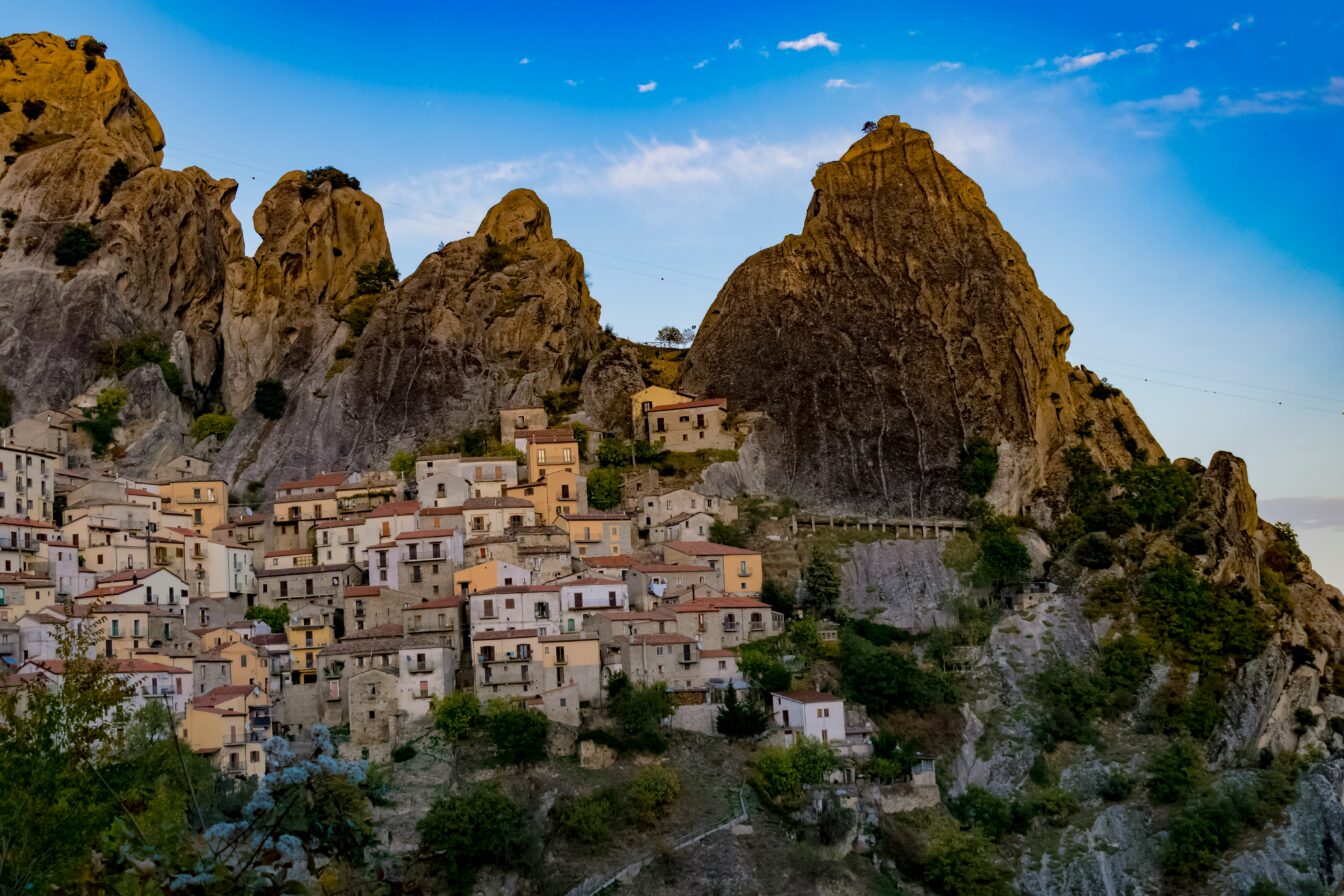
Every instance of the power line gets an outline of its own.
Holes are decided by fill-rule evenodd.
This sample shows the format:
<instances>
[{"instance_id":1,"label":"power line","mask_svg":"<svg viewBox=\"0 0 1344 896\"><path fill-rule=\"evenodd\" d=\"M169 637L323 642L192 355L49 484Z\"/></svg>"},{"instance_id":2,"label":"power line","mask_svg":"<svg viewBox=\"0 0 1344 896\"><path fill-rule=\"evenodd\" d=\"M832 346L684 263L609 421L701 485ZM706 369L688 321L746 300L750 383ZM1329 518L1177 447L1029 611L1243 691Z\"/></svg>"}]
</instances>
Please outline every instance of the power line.
<instances>
[{"instance_id":1,"label":"power line","mask_svg":"<svg viewBox=\"0 0 1344 896\"><path fill-rule=\"evenodd\" d=\"M1344 403L1344 399L1263 386L1185 372L1095 356L1086 354L1081 356L1105 363L1111 363L1173 375L1253 389L1333 402Z\"/></svg>"},{"instance_id":2,"label":"power line","mask_svg":"<svg viewBox=\"0 0 1344 896\"><path fill-rule=\"evenodd\" d=\"M1344 411L1311 406L1278 400L1223 391L1153 379L1136 375L1119 373L1111 373L1112 376L1192 391L1255 402L1270 405L1308 410L1333 415L1344 415Z\"/></svg>"}]
</instances>

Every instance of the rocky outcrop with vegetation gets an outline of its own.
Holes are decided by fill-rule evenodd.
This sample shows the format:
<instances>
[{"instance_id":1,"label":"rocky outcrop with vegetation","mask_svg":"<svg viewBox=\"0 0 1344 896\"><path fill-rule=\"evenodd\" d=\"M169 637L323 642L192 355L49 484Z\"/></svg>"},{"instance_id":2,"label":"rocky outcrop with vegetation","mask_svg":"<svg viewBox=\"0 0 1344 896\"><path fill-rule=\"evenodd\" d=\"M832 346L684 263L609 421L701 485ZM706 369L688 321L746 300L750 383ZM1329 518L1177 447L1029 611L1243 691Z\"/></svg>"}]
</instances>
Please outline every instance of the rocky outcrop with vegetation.
<instances>
[{"instance_id":1,"label":"rocky outcrop with vegetation","mask_svg":"<svg viewBox=\"0 0 1344 896\"><path fill-rule=\"evenodd\" d=\"M1082 426L1094 430L1096 448L1111 464L1125 464L1138 453L1161 454L1155 442L1123 395L1065 359L1073 326L1039 287L1023 252L988 208L980 188L934 149L930 136L889 115L878 122L840 160L819 166L802 232L750 257L732 274L706 315L682 371L681 386L694 394L726 395L736 406L767 413L768 486L812 506L923 514L957 513L965 507L958 473L966 440L979 435L998 447L999 473L989 499L1008 513L1032 505L1058 472L1062 452Z\"/></svg>"}]
</instances>

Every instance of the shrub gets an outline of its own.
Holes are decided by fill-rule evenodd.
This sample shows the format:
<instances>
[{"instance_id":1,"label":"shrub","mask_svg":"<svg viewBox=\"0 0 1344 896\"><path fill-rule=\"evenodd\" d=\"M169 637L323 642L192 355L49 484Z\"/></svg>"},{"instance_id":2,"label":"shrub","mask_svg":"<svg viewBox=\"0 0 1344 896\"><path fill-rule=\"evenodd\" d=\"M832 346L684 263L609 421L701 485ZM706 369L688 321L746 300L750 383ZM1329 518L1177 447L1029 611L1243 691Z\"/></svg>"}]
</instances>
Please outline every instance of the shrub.
<instances>
[{"instance_id":1,"label":"shrub","mask_svg":"<svg viewBox=\"0 0 1344 896\"><path fill-rule=\"evenodd\" d=\"M995 589L1025 580L1031 568L1031 558L1024 544L1020 541L1012 524L1002 518L991 518L981 525L977 537L979 556L971 578L974 584Z\"/></svg>"},{"instance_id":2,"label":"shrub","mask_svg":"<svg viewBox=\"0 0 1344 896\"><path fill-rule=\"evenodd\" d=\"M802 792L802 782L798 771L792 763L788 750L778 747L770 747L759 751L752 761L752 784L766 799L775 800L795 797Z\"/></svg>"},{"instance_id":3,"label":"shrub","mask_svg":"<svg viewBox=\"0 0 1344 896\"><path fill-rule=\"evenodd\" d=\"M498 761L510 764L524 764L542 760L546 756L549 721L543 713L525 707L512 701L492 700L485 713L485 725Z\"/></svg>"},{"instance_id":4,"label":"shrub","mask_svg":"<svg viewBox=\"0 0 1344 896\"><path fill-rule=\"evenodd\" d=\"M1133 511L1138 521L1151 530L1169 529L1184 515L1196 495L1196 481L1190 473L1164 459L1152 464L1137 464L1117 475L1117 481L1125 489L1124 501Z\"/></svg>"},{"instance_id":5,"label":"shrub","mask_svg":"<svg viewBox=\"0 0 1344 896\"><path fill-rule=\"evenodd\" d=\"M45 110L47 105L45 101L29 99L22 102L22 112L24 116L30 120L35 120L42 115Z\"/></svg>"},{"instance_id":6,"label":"shrub","mask_svg":"<svg viewBox=\"0 0 1344 896\"><path fill-rule=\"evenodd\" d=\"M1254 595L1244 588L1215 587L1198 576L1188 557L1182 555L1164 560L1153 568L1140 592L1139 610L1140 620L1156 639L1202 670L1212 672L1221 668L1227 657L1243 662L1258 655L1267 643L1271 632L1270 622L1255 601Z\"/></svg>"},{"instance_id":7,"label":"shrub","mask_svg":"<svg viewBox=\"0 0 1344 896\"><path fill-rule=\"evenodd\" d=\"M889 649L880 648L847 631L842 640L840 663L844 688L849 697L861 703L871 711L880 713L898 709L910 709L926 714L937 706L955 701L955 692L949 678L941 672L922 670L912 658Z\"/></svg>"},{"instance_id":8,"label":"shrub","mask_svg":"<svg viewBox=\"0 0 1344 896\"><path fill-rule=\"evenodd\" d=\"M1043 788L1032 795L1027 804L1031 816L1045 819L1049 823L1058 826L1063 825L1066 817L1077 809L1078 801L1073 794L1056 786Z\"/></svg>"},{"instance_id":9,"label":"shrub","mask_svg":"<svg viewBox=\"0 0 1344 896\"><path fill-rule=\"evenodd\" d=\"M822 845L834 845L841 842L848 836L854 822L854 812L846 808L836 799L829 799L824 804L817 818L818 838Z\"/></svg>"},{"instance_id":10,"label":"shrub","mask_svg":"<svg viewBox=\"0 0 1344 896\"><path fill-rule=\"evenodd\" d=\"M772 692L788 690L792 684L792 674L777 656L769 652L765 646L744 645L739 655L738 666L740 672L751 684L755 696L764 702Z\"/></svg>"},{"instance_id":11,"label":"shrub","mask_svg":"<svg viewBox=\"0 0 1344 896\"><path fill-rule=\"evenodd\" d=\"M1009 833L1024 834L1030 827L1032 816L1030 808L1021 802L996 796L983 788L972 785L962 795L949 799L947 804L949 812L961 825L963 829L977 828L990 840L996 842Z\"/></svg>"},{"instance_id":12,"label":"shrub","mask_svg":"<svg viewBox=\"0 0 1344 896\"><path fill-rule=\"evenodd\" d=\"M254 392L254 407L265 419L276 420L284 416L287 403L287 392L283 383L270 377L257 381Z\"/></svg>"},{"instance_id":13,"label":"shrub","mask_svg":"<svg viewBox=\"0 0 1344 896\"><path fill-rule=\"evenodd\" d=\"M1100 533L1092 533L1085 536L1078 544L1074 551L1074 555L1078 562L1088 568L1096 570L1106 569L1114 564L1114 550L1110 539Z\"/></svg>"},{"instance_id":14,"label":"shrub","mask_svg":"<svg viewBox=\"0 0 1344 896\"><path fill-rule=\"evenodd\" d=\"M112 445L115 430L121 425L120 412L129 400L129 395L126 390L119 387L113 387L102 390L99 394L94 408L84 410L84 420L78 422L77 426L89 433L93 443L94 456L102 457Z\"/></svg>"},{"instance_id":15,"label":"shrub","mask_svg":"<svg viewBox=\"0 0 1344 896\"><path fill-rule=\"evenodd\" d=\"M770 722L770 714L760 699L753 695L744 700L738 698L737 689L731 686L725 692L724 700L715 719L715 731L733 740L758 736L767 730Z\"/></svg>"},{"instance_id":16,"label":"shrub","mask_svg":"<svg viewBox=\"0 0 1344 896\"><path fill-rule=\"evenodd\" d=\"M675 770L667 766L653 765L640 771L630 783L627 790L627 798L631 817L640 825L650 825L657 821L659 816L665 808L675 801L681 790L680 780Z\"/></svg>"},{"instance_id":17,"label":"shrub","mask_svg":"<svg viewBox=\"0 0 1344 896\"><path fill-rule=\"evenodd\" d=\"M1104 712L1111 717L1119 712L1133 708L1139 688L1148 679L1155 657L1150 644L1145 640L1131 633L1125 633L1102 645L1099 652L1097 672L1098 683L1105 700Z\"/></svg>"},{"instance_id":18,"label":"shrub","mask_svg":"<svg viewBox=\"0 0 1344 896\"><path fill-rule=\"evenodd\" d=\"M305 171L305 181L299 186L300 199L306 201L317 194L322 184L329 183L333 191L340 188L361 189L359 180L334 167L326 166Z\"/></svg>"},{"instance_id":19,"label":"shrub","mask_svg":"<svg viewBox=\"0 0 1344 896\"><path fill-rule=\"evenodd\" d=\"M1196 744L1187 738L1171 742L1167 749L1153 757L1148 766L1148 791L1153 800L1160 803L1172 803L1182 801L1193 794L1203 786L1207 778L1202 755Z\"/></svg>"},{"instance_id":20,"label":"shrub","mask_svg":"<svg viewBox=\"0 0 1344 896\"><path fill-rule=\"evenodd\" d=\"M619 506L622 499L622 482L620 473L614 468L608 467L599 467L590 471L587 477L588 499L591 506L598 510L609 510Z\"/></svg>"},{"instance_id":21,"label":"shrub","mask_svg":"<svg viewBox=\"0 0 1344 896\"><path fill-rule=\"evenodd\" d=\"M992 486L998 467L997 449L990 440L982 436L972 436L964 445L961 461L961 483L964 490L973 497L983 497Z\"/></svg>"},{"instance_id":22,"label":"shrub","mask_svg":"<svg viewBox=\"0 0 1344 896\"><path fill-rule=\"evenodd\" d=\"M228 437L236 425L236 418L228 414L214 413L206 413L197 418L192 424L190 433L194 440L201 441L216 435L222 440Z\"/></svg>"},{"instance_id":23,"label":"shrub","mask_svg":"<svg viewBox=\"0 0 1344 896\"><path fill-rule=\"evenodd\" d=\"M837 757L830 747L818 740L802 736L789 750L791 760L802 784L815 784L822 783L828 774L837 767Z\"/></svg>"},{"instance_id":24,"label":"shrub","mask_svg":"<svg viewBox=\"0 0 1344 896\"><path fill-rule=\"evenodd\" d=\"M939 892L951 896L1006 896L1011 893L1006 872L995 862L993 846L979 831L964 831L948 829L933 836L925 853L923 874L925 881Z\"/></svg>"},{"instance_id":25,"label":"shrub","mask_svg":"<svg viewBox=\"0 0 1344 896\"><path fill-rule=\"evenodd\" d=\"M1046 665L1032 682L1031 691L1041 704L1043 713L1036 723L1037 740L1045 749L1052 749L1060 740L1086 744L1095 744L1100 736L1095 724L1106 702L1092 675L1076 668L1061 658L1056 658Z\"/></svg>"},{"instance_id":26,"label":"shrub","mask_svg":"<svg viewBox=\"0 0 1344 896\"><path fill-rule=\"evenodd\" d=\"M433 705L433 718L434 726L447 741L457 741L465 737L479 721L481 713L480 702L473 691L456 691L435 701Z\"/></svg>"},{"instance_id":27,"label":"shrub","mask_svg":"<svg viewBox=\"0 0 1344 896\"><path fill-rule=\"evenodd\" d=\"M390 258L385 257L377 260L363 264L357 269L355 275L358 294L371 294L380 293L395 285L399 279L399 272Z\"/></svg>"},{"instance_id":28,"label":"shrub","mask_svg":"<svg viewBox=\"0 0 1344 896\"><path fill-rule=\"evenodd\" d=\"M119 158L110 167L108 171L100 181L99 190L100 204L105 204L110 201L115 190L130 177L130 169L126 162Z\"/></svg>"},{"instance_id":29,"label":"shrub","mask_svg":"<svg viewBox=\"0 0 1344 896\"><path fill-rule=\"evenodd\" d=\"M0 61L15 61L15 56L12 49L9 44L2 41L0 41Z\"/></svg>"},{"instance_id":30,"label":"shrub","mask_svg":"<svg viewBox=\"0 0 1344 896\"><path fill-rule=\"evenodd\" d=\"M617 793L610 788L602 788L591 793L565 798L558 802L552 813L558 831L567 838L575 842L591 846L605 843L609 840L617 809Z\"/></svg>"},{"instance_id":31,"label":"shrub","mask_svg":"<svg viewBox=\"0 0 1344 896\"><path fill-rule=\"evenodd\" d=\"M1099 580L1093 587L1089 593L1087 601L1089 614L1095 616L1111 614L1120 609L1129 597L1129 589L1125 579L1117 577L1110 577Z\"/></svg>"},{"instance_id":32,"label":"shrub","mask_svg":"<svg viewBox=\"0 0 1344 896\"><path fill-rule=\"evenodd\" d=\"M397 745L392 749L390 754L391 758L394 763L402 763L412 759L418 754L413 744L408 742Z\"/></svg>"},{"instance_id":33,"label":"shrub","mask_svg":"<svg viewBox=\"0 0 1344 896\"><path fill-rule=\"evenodd\" d=\"M1093 385L1090 391L1091 397L1101 400L1105 400L1117 396L1121 394L1121 390L1111 385L1107 379L1103 377L1099 382Z\"/></svg>"},{"instance_id":34,"label":"shrub","mask_svg":"<svg viewBox=\"0 0 1344 896\"><path fill-rule=\"evenodd\" d=\"M1274 539L1265 547L1264 564L1283 577L1286 582L1296 582L1301 576L1301 565L1307 559L1301 549L1295 532L1290 524L1283 522L1273 524Z\"/></svg>"},{"instance_id":35,"label":"shrub","mask_svg":"<svg viewBox=\"0 0 1344 896\"><path fill-rule=\"evenodd\" d=\"M661 752L667 745L661 731L662 720L672 715L675 709L672 698L664 683L634 684L623 674L612 675L608 682L608 709L623 734L629 738L636 738L638 744L655 747L654 752Z\"/></svg>"},{"instance_id":36,"label":"shrub","mask_svg":"<svg viewBox=\"0 0 1344 896\"><path fill-rule=\"evenodd\" d=\"M410 481L415 474L416 453L404 450L395 452L389 463L389 469L402 480Z\"/></svg>"},{"instance_id":37,"label":"shrub","mask_svg":"<svg viewBox=\"0 0 1344 896\"><path fill-rule=\"evenodd\" d=\"M747 540L746 532L740 527L733 523L728 523L716 519L711 525L707 539L712 543L732 547L745 548Z\"/></svg>"},{"instance_id":38,"label":"shrub","mask_svg":"<svg viewBox=\"0 0 1344 896\"><path fill-rule=\"evenodd\" d=\"M338 315L338 319L350 326L350 339L354 340L359 338L365 330L377 306L378 294L360 294L347 303ZM353 346L351 346L351 356L353 356Z\"/></svg>"},{"instance_id":39,"label":"shrub","mask_svg":"<svg viewBox=\"0 0 1344 896\"><path fill-rule=\"evenodd\" d=\"M613 437L605 437L599 443L597 455L597 460L600 467L607 468L618 468L630 466L631 455L629 443L622 439Z\"/></svg>"},{"instance_id":40,"label":"shrub","mask_svg":"<svg viewBox=\"0 0 1344 896\"><path fill-rule=\"evenodd\" d=\"M527 810L511 801L491 785L482 785L467 794L438 797L416 827L420 835L420 851L431 868L438 872L449 888L460 893L470 892L479 869L490 866L506 869L519 867L526 863L536 844Z\"/></svg>"},{"instance_id":41,"label":"shrub","mask_svg":"<svg viewBox=\"0 0 1344 896\"><path fill-rule=\"evenodd\" d=\"M1110 478L1105 469L1097 462L1088 448L1082 445L1075 445L1065 452L1065 462L1070 472L1070 478L1066 493L1067 502L1071 510L1076 514L1083 515L1092 507L1107 500L1107 493L1110 488Z\"/></svg>"},{"instance_id":42,"label":"shrub","mask_svg":"<svg viewBox=\"0 0 1344 896\"><path fill-rule=\"evenodd\" d=\"M278 606L272 607L257 605L248 608L245 614L245 619L264 622L274 634L283 632L289 620L289 606L282 604Z\"/></svg>"},{"instance_id":43,"label":"shrub","mask_svg":"<svg viewBox=\"0 0 1344 896\"><path fill-rule=\"evenodd\" d=\"M774 610L788 616L792 616L795 610L795 605L793 597L778 581L771 579L765 579L762 585L761 600L769 605Z\"/></svg>"},{"instance_id":44,"label":"shrub","mask_svg":"<svg viewBox=\"0 0 1344 896\"><path fill-rule=\"evenodd\" d=\"M1183 552L1192 556L1204 555L1208 550L1208 539L1203 528L1195 522L1187 522L1180 525L1175 532L1175 537L1177 544Z\"/></svg>"},{"instance_id":45,"label":"shrub","mask_svg":"<svg viewBox=\"0 0 1344 896\"><path fill-rule=\"evenodd\" d=\"M1294 719L1296 726L1297 733L1302 734L1315 727L1319 724L1319 719L1311 709L1307 707L1297 707L1294 712Z\"/></svg>"},{"instance_id":46,"label":"shrub","mask_svg":"<svg viewBox=\"0 0 1344 896\"><path fill-rule=\"evenodd\" d=\"M1102 781L1099 790L1099 794L1103 800L1110 802L1119 802L1128 798L1133 791L1136 782L1132 776L1121 770L1116 770L1107 775Z\"/></svg>"},{"instance_id":47,"label":"shrub","mask_svg":"<svg viewBox=\"0 0 1344 896\"><path fill-rule=\"evenodd\" d=\"M479 270L486 274L494 274L502 271L507 267L524 259L526 255L516 247L497 242L491 237L487 235L487 245L480 259Z\"/></svg>"},{"instance_id":48,"label":"shrub","mask_svg":"<svg viewBox=\"0 0 1344 896\"><path fill-rule=\"evenodd\" d=\"M83 43L82 48L85 55L89 57L105 58L105 55L108 45L91 37Z\"/></svg>"},{"instance_id":49,"label":"shrub","mask_svg":"<svg viewBox=\"0 0 1344 896\"><path fill-rule=\"evenodd\" d=\"M79 264L93 254L100 247L100 242L88 224L66 225L59 234L54 249L54 257L57 265L72 266Z\"/></svg>"}]
</instances>

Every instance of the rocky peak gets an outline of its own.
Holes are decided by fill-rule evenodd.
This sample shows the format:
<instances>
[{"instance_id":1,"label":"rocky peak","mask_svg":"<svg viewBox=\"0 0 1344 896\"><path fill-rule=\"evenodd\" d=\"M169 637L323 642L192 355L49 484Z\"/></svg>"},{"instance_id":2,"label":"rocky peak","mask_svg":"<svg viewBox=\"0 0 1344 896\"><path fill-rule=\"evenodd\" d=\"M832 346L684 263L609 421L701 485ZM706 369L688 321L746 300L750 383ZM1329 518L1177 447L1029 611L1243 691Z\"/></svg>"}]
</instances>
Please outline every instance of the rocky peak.
<instances>
[{"instance_id":1,"label":"rocky peak","mask_svg":"<svg viewBox=\"0 0 1344 896\"><path fill-rule=\"evenodd\" d=\"M549 241L553 239L550 210L534 191L520 188L511 191L488 211L477 231L476 236L485 236L499 244L512 245Z\"/></svg>"},{"instance_id":2,"label":"rocky peak","mask_svg":"<svg viewBox=\"0 0 1344 896\"><path fill-rule=\"evenodd\" d=\"M250 403L256 381L275 374L291 381L310 373L324 378L332 363L342 319L358 290L357 273L362 266L391 257L381 207L374 199L358 189L311 177L301 170L284 174L265 196L252 218L262 242L254 258L240 257L230 267L230 283L222 330L225 348L224 399L231 412L237 413Z\"/></svg>"},{"instance_id":3,"label":"rocky peak","mask_svg":"<svg viewBox=\"0 0 1344 896\"><path fill-rule=\"evenodd\" d=\"M978 186L934 149L930 136L888 115L838 160L818 168L803 232L752 256L734 272L708 311L683 368L682 388L696 394L724 395L741 407L766 412L756 437L764 453L766 486L816 507L844 507L895 513L940 514L958 511L963 501L958 478L959 458L968 436L983 435L999 446L999 475L988 498L1010 513L1032 506L1045 494L1066 447L1088 428L1093 449L1108 466L1127 465L1135 453L1160 454L1160 449L1122 394L1064 360L1073 326L1038 286L1023 252L989 209Z\"/></svg>"}]
</instances>

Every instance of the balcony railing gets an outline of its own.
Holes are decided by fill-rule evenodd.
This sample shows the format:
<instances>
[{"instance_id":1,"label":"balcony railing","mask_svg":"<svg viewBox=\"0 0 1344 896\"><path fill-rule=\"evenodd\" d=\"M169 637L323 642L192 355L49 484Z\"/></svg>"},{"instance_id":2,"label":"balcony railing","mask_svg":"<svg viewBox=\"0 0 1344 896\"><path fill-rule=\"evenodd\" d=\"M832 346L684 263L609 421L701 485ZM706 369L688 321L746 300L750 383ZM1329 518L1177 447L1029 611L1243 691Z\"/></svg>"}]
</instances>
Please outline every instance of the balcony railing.
<instances>
[{"instance_id":1,"label":"balcony railing","mask_svg":"<svg viewBox=\"0 0 1344 896\"><path fill-rule=\"evenodd\" d=\"M431 660L419 660L407 662L407 671L412 674L421 674L430 673L435 670L435 663Z\"/></svg>"},{"instance_id":2,"label":"balcony railing","mask_svg":"<svg viewBox=\"0 0 1344 896\"><path fill-rule=\"evenodd\" d=\"M411 633L442 632L453 632L456 625L452 622L446 622L442 624L434 623L412 623L407 630Z\"/></svg>"},{"instance_id":3,"label":"balcony railing","mask_svg":"<svg viewBox=\"0 0 1344 896\"><path fill-rule=\"evenodd\" d=\"M734 621L725 621L723 624L723 632L734 632L739 630L739 624Z\"/></svg>"},{"instance_id":4,"label":"balcony railing","mask_svg":"<svg viewBox=\"0 0 1344 896\"><path fill-rule=\"evenodd\" d=\"M619 597L610 597L605 599L595 600L586 600L582 598L576 599L573 605L574 610L597 609L604 609L619 608L622 604Z\"/></svg>"}]
</instances>

